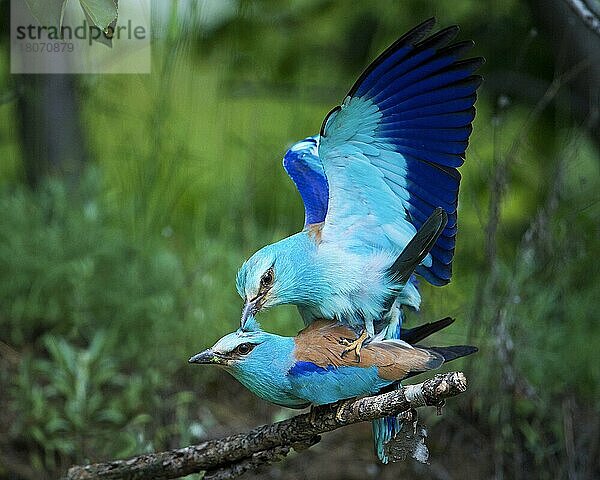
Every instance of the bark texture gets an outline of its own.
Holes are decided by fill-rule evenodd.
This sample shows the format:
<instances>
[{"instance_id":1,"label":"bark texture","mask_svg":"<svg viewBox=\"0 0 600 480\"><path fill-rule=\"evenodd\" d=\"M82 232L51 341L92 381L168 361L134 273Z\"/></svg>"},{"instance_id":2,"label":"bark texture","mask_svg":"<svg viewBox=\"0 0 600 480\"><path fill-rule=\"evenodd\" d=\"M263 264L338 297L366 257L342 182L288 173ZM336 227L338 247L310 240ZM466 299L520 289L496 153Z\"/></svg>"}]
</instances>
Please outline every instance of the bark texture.
<instances>
[{"instance_id":1,"label":"bark texture","mask_svg":"<svg viewBox=\"0 0 600 480\"><path fill-rule=\"evenodd\" d=\"M419 384L371 397L347 400L335 404L316 407L311 411L274 424L261 426L243 434L238 434L174 450L142 455L124 460L118 460L84 466L74 466L67 473L67 480L112 479L170 479L205 471L205 479L221 480L234 478L249 470L283 459L293 447L297 452L318 443L321 434L350 424L377 419L386 416L400 414L413 408L427 405L440 407L446 398L460 394L467 389L466 377L460 372L451 372L438 375Z\"/></svg>"}]
</instances>

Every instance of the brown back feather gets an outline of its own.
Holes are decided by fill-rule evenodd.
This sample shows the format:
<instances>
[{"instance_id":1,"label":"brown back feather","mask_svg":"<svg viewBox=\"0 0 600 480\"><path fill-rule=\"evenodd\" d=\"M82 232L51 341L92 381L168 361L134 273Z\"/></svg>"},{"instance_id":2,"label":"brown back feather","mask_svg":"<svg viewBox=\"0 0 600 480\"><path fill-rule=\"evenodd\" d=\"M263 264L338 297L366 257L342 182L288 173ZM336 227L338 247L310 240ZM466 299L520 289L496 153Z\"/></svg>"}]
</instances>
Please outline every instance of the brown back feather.
<instances>
[{"instance_id":1,"label":"brown back feather","mask_svg":"<svg viewBox=\"0 0 600 480\"><path fill-rule=\"evenodd\" d=\"M364 345L361 351L359 363L352 352L342 357L342 354L346 347L340 340L345 339L352 341L357 337L350 328L333 321L319 320L312 323L295 337L296 347L294 353L296 360L311 362L322 367L333 366L337 367L346 366L353 366L365 368L373 366L378 367L379 376L387 380L400 380L410 373L422 372L439 367L443 362L443 357L439 354L421 347L412 347L406 344L395 341L374 341Z\"/></svg>"},{"instance_id":2,"label":"brown back feather","mask_svg":"<svg viewBox=\"0 0 600 480\"><path fill-rule=\"evenodd\" d=\"M322 231L324 224L324 222L318 222L320 223L316 223L307 225L307 230L309 235L317 245L320 244L321 240Z\"/></svg>"}]
</instances>

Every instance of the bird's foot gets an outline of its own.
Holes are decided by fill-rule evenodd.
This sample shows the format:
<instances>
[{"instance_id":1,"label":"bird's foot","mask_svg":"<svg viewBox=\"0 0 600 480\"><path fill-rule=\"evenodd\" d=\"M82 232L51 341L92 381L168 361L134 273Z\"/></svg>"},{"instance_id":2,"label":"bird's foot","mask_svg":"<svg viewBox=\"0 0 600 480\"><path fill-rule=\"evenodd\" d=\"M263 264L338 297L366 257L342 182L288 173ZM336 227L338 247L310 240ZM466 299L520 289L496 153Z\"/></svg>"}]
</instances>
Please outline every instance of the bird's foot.
<instances>
[{"instance_id":1,"label":"bird's foot","mask_svg":"<svg viewBox=\"0 0 600 480\"><path fill-rule=\"evenodd\" d=\"M354 352L356 359L356 363L360 363L360 356L361 350L364 344L368 337L366 330L363 330L359 337L353 341L348 341L350 340L344 338L340 339L340 343L341 343L347 347L342 351L341 355L342 359L347 353Z\"/></svg>"}]
</instances>

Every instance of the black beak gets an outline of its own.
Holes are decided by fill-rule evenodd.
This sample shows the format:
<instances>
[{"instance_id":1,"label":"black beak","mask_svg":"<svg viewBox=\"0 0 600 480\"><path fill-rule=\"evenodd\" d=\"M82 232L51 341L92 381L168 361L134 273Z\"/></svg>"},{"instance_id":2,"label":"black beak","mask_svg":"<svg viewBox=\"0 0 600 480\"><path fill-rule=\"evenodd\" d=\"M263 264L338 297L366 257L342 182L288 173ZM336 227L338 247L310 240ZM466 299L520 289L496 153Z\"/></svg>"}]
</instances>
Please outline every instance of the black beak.
<instances>
[{"instance_id":1,"label":"black beak","mask_svg":"<svg viewBox=\"0 0 600 480\"><path fill-rule=\"evenodd\" d=\"M195 355L191 357L188 361L189 363L204 364L210 364L218 362L218 357L214 353L212 349L208 349Z\"/></svg>"},{"instance_id":2,"label":"black beak","mask_svg":"<svg viewBox=\"0 0 600 480\"><path fill-rule=\"evenodd\" d=\"M255 297L254 300L246 301L242 311L241 322L242 327L244 325L249 317L253 317L260 309L261 305L264 295Z\"/></svg>"}]
</instances>

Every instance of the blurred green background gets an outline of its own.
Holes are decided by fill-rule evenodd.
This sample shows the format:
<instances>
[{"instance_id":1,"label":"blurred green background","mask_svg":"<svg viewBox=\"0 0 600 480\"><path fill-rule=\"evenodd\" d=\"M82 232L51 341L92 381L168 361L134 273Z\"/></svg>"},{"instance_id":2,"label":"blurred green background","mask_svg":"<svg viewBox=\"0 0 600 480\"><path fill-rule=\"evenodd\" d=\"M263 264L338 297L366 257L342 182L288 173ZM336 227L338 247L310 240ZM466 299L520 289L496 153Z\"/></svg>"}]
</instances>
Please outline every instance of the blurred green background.
<instances>
[{"instance_id":1,"label":"blurred green background","mask_svg":"<svg viewBox=\"0 0 600 480\"><path fill-rule=\"evenodd\" d=\"M409 462L381 467L371 451L370 425L356 425L325 436L321 444L264 470L257 478L467 478L600 478L599 265L599 126L600 44L564 1L345 1L311 0L279 1L209 0L153 3L152 75L16 76L9 73L8 21L3 22L0 40L0 453L0 479L58 478L71 465L182 446L290 416L293 412L258 401L220 370L188 366L187 358L237 327L241 305L233 284L237 267L259 247L301 229L304 217L301 199L280 164L288 145L318 131L323 116L340 101L361 71L378 53L408 29L435 14L440 28L457 22L462 28L459 40L475 39L474 54L486 56L472 139L462 173L458 238L452 284L438 289L423 284L423 309L410 317L412 325L450 315L459 321L434 340L439 344L471 342L480 347L479 354L449 368L461 368L470 380L470 391L449 402L441 418L427 412L431 466ZM302 327L294 308L279 308L260 316L265 329L291 335ZM9 1L0 1L3 18L8 19Z\"/></svg>"}]
</instances>

